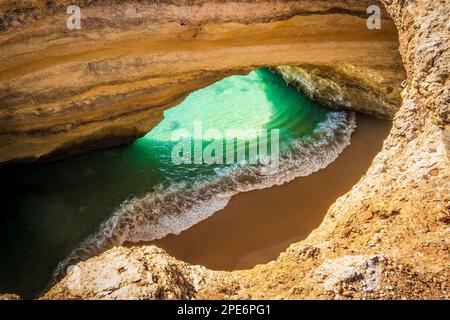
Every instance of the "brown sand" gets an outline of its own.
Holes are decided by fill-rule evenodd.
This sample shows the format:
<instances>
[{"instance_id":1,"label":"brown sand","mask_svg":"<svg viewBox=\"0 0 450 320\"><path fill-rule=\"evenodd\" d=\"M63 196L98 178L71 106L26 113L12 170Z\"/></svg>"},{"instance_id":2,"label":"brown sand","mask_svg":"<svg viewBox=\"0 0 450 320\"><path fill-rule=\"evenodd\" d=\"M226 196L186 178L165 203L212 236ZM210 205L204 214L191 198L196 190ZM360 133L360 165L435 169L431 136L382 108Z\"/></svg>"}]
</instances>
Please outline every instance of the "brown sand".
<instances>
[{"instance_id":1,"label":"brown sand","mask_svg":"<svg viewBox=\"0 0 450 320\"><path fill-rule=\"evenodd\" d=\"M366 172L376 154L381 150L382 144L390 131L391 121L377 119L366 115L357 115L358 127L352 137L351 145L344 150L337 160L324 169L307 177L302 177L284 185L240 194L232 198L227 207L205 220L178 235L170 235L152 243L164 249L172 256L192 264L200 264L209 268L219 270L234 270L250 268L258 264L266 263L277 258L290 244L305 239L314 228L318 227L331 204L340 196L346 193Z\"/></svg>"}]
</instances>

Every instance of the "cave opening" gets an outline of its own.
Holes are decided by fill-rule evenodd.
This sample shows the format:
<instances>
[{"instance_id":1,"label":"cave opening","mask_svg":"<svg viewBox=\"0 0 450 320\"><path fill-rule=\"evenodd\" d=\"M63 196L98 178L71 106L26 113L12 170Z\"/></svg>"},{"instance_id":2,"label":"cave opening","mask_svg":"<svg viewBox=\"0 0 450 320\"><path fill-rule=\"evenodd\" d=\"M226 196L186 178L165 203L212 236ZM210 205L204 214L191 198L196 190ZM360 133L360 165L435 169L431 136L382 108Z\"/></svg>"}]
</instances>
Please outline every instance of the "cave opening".
<instances>
[{"instance_id":1,"label":"cave opening","mask_svg":"<svg viewBox=\"0 0 450 320\"><path fill-rule=\"evenodd\" d=\"M233 270L249 268L275 259L289 244L303 239L320 224L329 206L356 183L366 171L390 129L390 121L350 112L332 110L311 101L286 84L275 72L262 68L244 75L231 76L190 94L182 103L166 111L164 120L149 133L129 146L94 152L58 162L30 166L17 164L1 168L2 178L13 181L4 202L5 213L1 218L2 237L1 264L1 291L18 293L25 297L37 294L48 284L52 275L64 272L68 266L117 245L154 244L181 260L219 270ZM174 164L171 156L175 143L170 138L174 131L182 129L194 131L194 123L201 120L204 128L224 132L227 128L279 130L280 165L277 172L268 174L262 161L251 165L248 161ZM216 139L210 138L207 144L201 146L203 152ZM252 137L243 137L250 139L244 146L248 155ZM274 150L269 140L268 149Z\"/></svg>"}]
</instances>

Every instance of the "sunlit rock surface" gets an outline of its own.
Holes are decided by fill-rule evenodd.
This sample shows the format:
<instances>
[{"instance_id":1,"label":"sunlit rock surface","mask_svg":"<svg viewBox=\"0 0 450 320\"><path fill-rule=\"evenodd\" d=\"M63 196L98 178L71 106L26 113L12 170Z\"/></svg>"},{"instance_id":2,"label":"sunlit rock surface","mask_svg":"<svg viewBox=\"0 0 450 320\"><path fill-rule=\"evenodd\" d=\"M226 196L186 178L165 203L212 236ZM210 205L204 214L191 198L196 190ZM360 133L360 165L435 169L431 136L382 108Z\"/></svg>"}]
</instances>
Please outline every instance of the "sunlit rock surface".
<instances>
[{"instance_id":1,"label":"sunlit rock surface","mask_svg":"<svg viewBox=\"0 0 450 320\"><path fill-rule=\"evenodd\" d=\"M382 65L370 67L351 65L319 66L308 65L300 66L279 66L274 69L284 78L286 82L295 87L302 93L311 99L331 108L357 111L373 115L382 118L392 119L395 114L398 110L401 104L401 83L405 77L402 66L395 65Z\"/></svg>"},{"instance_id":2,"label":"sunlit rock surface","mask_svg":"<svg viewBox=\"0 0 450 320\"><path fill-rule=\"evenodd\" d=\"M394 20L400 35L400 51L407 73L402 105L395 116L392 131L368 172L354 188L331 206L322 224L306 240L294 244L274 262L245 271L216 272L177 261L158 249L146 246L132 248L116 247L71 269L65 277L44 295L44 299L81 299L214 298L237 299L275 298L378 299L408 298L415 299L450 299L449 266L449 166L450 136L448 127L450 55L448 30L450 10L447 0L399 1L385 0L387 11ZM162 98L174 97L184 84L187 91L206 82L205 70L217 76L217 70L231 70L227 56L237 59L235 68L263 63L270 65L311 65L350 63L345 59L362 57L361 47L345 48L345 43L360 42L367 35L365 31L351 33L351 38L336 45L332 39L340 35L314 37L314 25L335 17L344 22L359 21L355 16L310 15L298 18L305 23L300 30L311 30L309 43L301 32L296 43L289 35L284 44L270 36L264 41L250 37L245 26L233 25L237 32L219 32L220 36L247 35L234 42L240 53L228 47L209 51L205 42L200 56L186 51L193 70L183 70L187 82L179 81L180 65L176 63L182 54L171 55L166 48L159 64L150 62L152 55L145 56L145 49L153 48L141 34L142 46L130 47L126 40L122 46L113 45L107 50L99 32L92 35L99 47L97 51L80 54L86 48L82 41L93 41L88 37L81 41L71 63L53 64L37 49L46 68L40 70L41 62L27 63L21 67L25 57L33 57L32 45L28 54L13 59L22 43L4 38L2 64L2 92L2 107L8 109L9 114L2 117L2 127L14 133L2 133L2 161L45 155L61 147L56 141L81 141L89 136L88 124L70 127L83 108L76 104L75 113L68 112L70 101L88 101L89 108L83 109L87 118L95 112L102 130L98 137L110 136L117 128L128 128L129 118L118 116L116 123L106 120L105 108L89 102L107 97L118 99L113 110L129 110L135 119L148 119L148 110L158 109L143 102L154 92L161 99L160 110L171 104ZM118 53L99 68L99 61L82 73L77 63L86 64L87 57L104 56L104 51ZM71 130L34 135L29 130L41 125L51 128L61 122L67 123ZM31 122L33 111L39 118L38 105L56 102L53 109L43 109L39 112L55 112L50 121ZM111 81L111 79L134 75L137 79L146 65L161 78ZM298 1L298 5L317 4L316 10L339 6L337 1ZM64 84L56 77L63 69L80 73ZM365 1L345 1L345 7L358 12L365 10ZM214 27L197 28L196 37L215 37ZM140 68L133 69L133 53L142 58ZM193 25L187 24L187 32L178 34L192 38ZM47 102L37 97L46 90L51 93ZM141 127L135 124L136 133L152 125L147 123ZM384 59L384 49L374 55L375 59ZM239 10L239 15L257 14L250 10ZM126 96L141 103L124 103ZM130 105L141 106L142 116L136 111ZM249 39L265 46L248 45ZM54 38L55 45L68 38ZM85 92L81 87L91 85L91 91ZM34 44L38 47L47 41L40 40ZM258 26L271 29L271 23ZM252 25L264 37L266 33ZM337 49L324 52L324 47ZM108 26L103 32L114 30ZM394 51L394 42L388 42ZM187 39L186 50L191 45ZM340 34L346 28L338 28Z\"/></svg>"},{"instance_id":3,"label":"sunlit rock surface","mask_svg":"<svg viewBox=\"0 0 450 320\"><path fill-rule=\"evenodd\" d=\"M260 66L297 65L311 64L317 66L352 65L356 68L378 68L383 65L387 73L378 75L387 80L394 91L398 91L404 78L398 48L397 32L392 21L385 16L381 30L369 30L366 25L368 1L214 1L80 1L82 16L81 29L69 31L66 26L68 1L3 1L0 6L0 162L31 161L68 156L91 149L126 143L149 132L161 119L163 110L179 103L191 92L232 74L245 73ZM394 114L390 104L388 115ZM365 74L357 72L360 78L365 78ZM355 110L368 107L355 106Z\"/></svg>"}]
</instances>

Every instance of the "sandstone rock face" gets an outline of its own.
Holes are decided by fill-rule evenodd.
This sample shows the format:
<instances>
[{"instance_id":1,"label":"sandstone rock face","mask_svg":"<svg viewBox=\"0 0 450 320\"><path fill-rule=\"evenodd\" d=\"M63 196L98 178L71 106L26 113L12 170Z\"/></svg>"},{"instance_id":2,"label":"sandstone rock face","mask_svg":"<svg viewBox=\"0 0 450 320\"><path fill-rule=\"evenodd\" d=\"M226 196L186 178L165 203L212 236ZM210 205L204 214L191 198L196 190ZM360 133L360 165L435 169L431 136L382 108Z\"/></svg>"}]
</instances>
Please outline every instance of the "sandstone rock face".
<instances>
[{"instance_id":1,"label":"sandstone rock face","mask_svg":"<svg viewBox=\"0 0 450 320\"><path fill-rule=\"evenodd\" d=\"M21 300L21 297L17 295L13 294L0 294L0 300Z\"/></svg>"},{"instance_id":2,"label":"sandstone rock face","mask_svg":"<svg viewBox=\"0 0 450 320\"><path fill-rule=\"evenodd\" d=\"M399 102L398 96L371 89L388 84L393 93L397 93L404 76L398 51L398 34L393 22L386 17L382 22L382 30L369 30L366 26L367 8L373 1L336 1L332 0L310 1L138 1L126 0L78 1L81 7L82 17L81 30L68 30L66 26L66 8L72 1L18 1L10 0L0 3L0 163L41 160L47 158L74 154L81 151L125 143L145 134L162 119L164 110L179 103L192 91L210 84L228 75L247 72L260 66L297 65L311 65L323 67L345 93L346 108L368 111L385 116L392 116ZM345 81L349 73L340 72L336 79L332 66L355 68L350 74L353 80ZM357 97L358 89L346 88L347 84L353 88L362 78L363 98ZM375 75L382 80L372 81L373 73L358 70L382 70ZM366 103L376 101L373 107L365 107Z\"/></svg>"},{"instance_id":3,"label":"sandstone rock face","mask_svg":"<svg viewBox=\"0 0 450 320\"><path fill-rule=\"evenodd\" d=\"M46 295L42 298L64 296L68 299L176 299L187 299L192 298L199 288L200 283L204 282L205 267L192 266L179 262L172 258L165 255L163 250L153 246L127 249L123 247L117 247L91 260L89 264L81 264L71 267L65 280L64 286L56 286L51 295ZM109 261L107 269L104 265L105 261Z\"/></svg>"},{"instance_id":4,"label":"sandstone rock face","mask_svg":"<svg viewBox=\"0 0 450 320\"><path fill-rule=\"evenodd\" d=\"M337 295L343 293L342 288L344 284L360 283L361 287L360 290L367 292L372 292L380 287L381 270L378 266L379 261L384 261L385 257L375 256L345 256L338 258L325 260L318 268L315 275L322 284L325 290L330 291Z\"/></svg>"},{"instance_id":5,"label":"sandstone rock face","mask_svg":"<svg viewBox=\"0 0 450 320\"><path fill-rule=\"evenodd\" d=\"M450 237L449 160L450 145L449 130L450 44L448 31L450 7L447 0L429 0L417 1L385 0L385 5L396 24L400 34L401 53L407 72L406 88L402 91L403 103L394 118L393 129L366 175L349 193L338 199L330 209L321 225L304 241L294 244L275 261L246 271L218 272L187 265L152 247L114 248L99 256L78 264L84 279L91 279L100 271L100 282L82 281L80 287L72 288L73 271L51 289L43 298L63 299L72 298L144 298L166 297L243 299L260 298L392 299L397 298L426 299L450 299L449 241ZM131 266L115 277L112 286L101 279L106 272L118 273L124 261ZM169 274L161 273L162 281L151 277L146 273L158 274L165 263L171 265ZM182 273L173 277L174 271Z\"/></svg>"},{"instance_id":6,"label":"sandstone rock face","mask_svg":"<svg viewBox=\"0 0 450 320\"><path fill-rule=\"evenodd\" d=\"M286 82L295 87L312 100L316 101L331 108L353 110L383 118L392 119L395 114L398 110L401 104L401 87L400 85L405 78L403 68L396 64L369 67L352 65L318 66L307 65L301 66L279 66L274 69L284 78Z\"/></svg>"}]
</instances>

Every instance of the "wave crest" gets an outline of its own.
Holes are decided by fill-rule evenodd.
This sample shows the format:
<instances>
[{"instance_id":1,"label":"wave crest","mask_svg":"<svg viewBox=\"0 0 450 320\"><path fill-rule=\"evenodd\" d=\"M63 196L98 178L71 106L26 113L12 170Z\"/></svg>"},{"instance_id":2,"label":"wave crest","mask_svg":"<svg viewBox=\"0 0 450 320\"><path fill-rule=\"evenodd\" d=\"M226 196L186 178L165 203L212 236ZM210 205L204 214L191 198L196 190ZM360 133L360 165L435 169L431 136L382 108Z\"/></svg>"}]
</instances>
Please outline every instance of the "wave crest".
<instances>
[{"instance_id":1,"label":"wave crest","mask_svg":"<svg viewBox=\"0 0 450 320\"><path fill-rule=\"evenodd\" d=\"M345 148L350 144L351 136L356 127L356 118L354 112L334 111L327 114L327 119L320 124L309 137L292 141L289 151L281 156L279 168L276 175L267 175L264 166L238 165L233 167L216 170L217 176L213 179L198 181L191 186L181 183L173 184L168 187L160 187L154 192L126 201L104 222L99 226L98 231L86 239L59 264L54 274L53 282L63 276L68 266L93 256L115 245L120 245L126 242L142 242L160 239L169 234L178 234L212 215L226 206L233 195L243 192L280 185L302 176L307 176L327 166L334 161Z\"/></svg>"}]
</instances>

